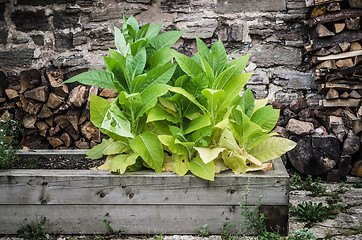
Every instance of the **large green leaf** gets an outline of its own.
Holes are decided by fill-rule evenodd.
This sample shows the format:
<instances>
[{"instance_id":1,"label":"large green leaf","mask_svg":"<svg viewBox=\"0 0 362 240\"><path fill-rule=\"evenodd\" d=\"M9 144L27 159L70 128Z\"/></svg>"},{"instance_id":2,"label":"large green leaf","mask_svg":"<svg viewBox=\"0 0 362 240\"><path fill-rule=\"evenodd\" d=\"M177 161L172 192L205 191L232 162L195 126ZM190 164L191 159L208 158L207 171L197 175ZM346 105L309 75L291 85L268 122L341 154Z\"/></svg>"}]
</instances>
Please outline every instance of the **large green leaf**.
<instances>
[{"instance_id":1,"label":"large green leaf","mask_svg":"<svg viewBox=\"0 0 362 240\"><path fill-rule=\"evenodd\" d=\"M249 153L262 162L262 163L279 157L283 154L292 149L296 146L296 143L290 140L284 138L278 137L271 137L273 138L269 138L250 150L249 149Z\"/></svg>"},{"instance_id":2,"label":"large green leaf","mask_svg":"<svg viewBox=\"0 0 362 240\"><path fill-rule=\"evenodd\" d=\"M224 90L218 90L208 89L209 88L202 90L202 92L201 93L206 97L208 101L209 111L213 113L214 110L216 110L219 103L222 98L223 100L223 98L225 94Z\"/></svg>"},{"instance_id":3,"label":"large green leaf","mask_svg":"<svg viewBox=\"0 0 362 240\"><path fill-rule=\"evenodd\" d=\"M116 135L121 137L132 138L134 137L131 131L130 123L124 115L124 114L116 105L112 105L108 110L103 121L101 125L101 129L104 129Z\"/></svg>"},{"instance_id":4,"label":"large green leaf","mask_svg":"<svg viewBox=\"0 0 362 240\"><path fill-rule=\"evenodd\" d=\"M100 128L105 117L107 112L111 106L112 104L105 99L101 97L94 95L91 96L90 107L90 119L93 124L97 127Z\"/></svg>"},{"instance_id":5,"label":"large green leaf","mask_svg":"<svg viewBox=\"0 0 362 240\"><path fill-rule=\"evenodd\" d=\"M148 24L143 25L139 31L137 32L136 39L139 39L144 38L148 31L150 26L150 23L146 23Z\"/></svg>"},{"instance_id":6,"label":"large green leaf","mask_svg":"<svg viewBox=\"0 0 362 240\"><path fill-rule=\"evenodd\" d=\"M107 66L107 71L111 72L114 74L113 83L118 92L124 91L128 91L129 87L125 78L124 73L124 67L123 67L121 62L118 61L114 58L108 57L104 57L104 61L106 66Z\"/></svg>"},{"instance_id":7,"label":"large green leaf","mask_svg":"<svg viewBox=\"0 0 362 240\"><path fill-rule=\"evenodd\" d=\"M140 39L138 40L131 45L131 54L134 56L143 48L147 45L147 39Z\"/></svg>"},{"instance_id":8,"label":"large green leaf","mask_svg":"<svg viewBox=\"0 0 362 240\"><path fill-rule=\"evenodd\" d=\"M147 118L147 122L151 122L156 121L166 120L173 123L178 123L179 121L179 119L178 119L161 106L159 105L157 105L149 111Z\"/></svg>"},{"instance_id":9,"label":"large green leaf","mask_svg":"<svg viewBox=\"0 0 362 240\"><path fill-rule=\"evenodd\" d=\"M189 168L191 172L195 175L199 177L207 180L214 181L215 169L214 162L212 161L206 164L205 164L199 156L193 158L193 160L189 162Z\"/></svg>"},{"instance_id":10,"label":"large green leaf","mask_svg":"<svg viewBox=\"0 0 362 240\"><path fill-rule=\"evenodd\" d=\"M241 145L244 149L247 142L248 143L253 137L254 136L263 133L263 129L257 124L252 122L247 122L246 124L242 125L242 131L241 138L239 141L240 147ZM264 135L266 134L265 132Z\"/></svg>"},{"instance_id":11,"label":"large green leaf","mask_svg":"<svg viewBox=\"0 0 362 240\"><path fill-rule=\"evenodd\" d=\"M163 65L170 62L173 58L173 57L175 50L167 48L163 48L154 53L149 59L148 62L150 69L154 68L159 65Z\"/></svg>"},{"instance_id":12,"label":"large green leaf","mask_svg":"<svg viewBox=\"0 0 362 240\"><path fill-rule=\"evenodd\" d=\"M137 90L138 91L142 94L145 91L150 87L156 84L167 84L170 80L173 75L176 68L177 67L173 64L169 63L170 64L160 65L152 69L148 72L147 73L146 77L142 84L141 84Z\"/></svg>"},{"instance_id":13,"label":"large green leaf","mask_svg":"<svg viewBox=\"0 0 362 240\"><path fill-rule=\"evenodd\" d=\"M157 25L153 25L149 27L147 32L144 37L149 39L149 40L157 36L160 30L161 30L162 24L155 24Z\"/></svg>"},{"instance_id":14,"label":"large green leaf","mask_svg":"<svg viewBox=\"0 0 362 240\"><path fill-rule=\"evenodd\" d=\"M212 161L218 157L221 152L225 150L225 148L221 148L215 147L217 148L201 147L195 147L204 163L206 163L206 164Z\"/></svg>"},{"instance_id":15,"label":"large green leaf","mask_svg":"<svg viewBox=\"0 0 362 240\"><path fill-rule=\"evenodd\" d=\"M169 150L173 153L177 155L187 155L188 153L187 149L183 146L180 144L176 144L175 142L175 138L171 135L158 135L158 137L162 144L168 147Z\"/></svg>"},{"instance_id":16,"label":"large green leaf","mask_svg":"<svg viewBox=\"0 0 362 240\"><path fill-rule=\"evenodd\" d=\"M135 17L134 16L130 16L126 22L126 24L132 26L132 28L136 31L140 30L139 29L139 25Z\"/></svg>"},{"instance_id":17,"label":"large green leaf","mask_svg":"<svg viewBox=\"0 0 362 240\"><path fill-rule=\"evenodd\" d=\"M147 164L149 166L153 169L154 169L156 173L160 173L162 172L162 168L164 156L163 151L162 144L156 135L150 132L143 132L130 141L130 145L142 158Z\"/></svg>"},{"instance_id":18,"label":"large green leaf","mask_svg":"<svg viewBox=\"0 0 362 240\"><path fill-rule=\"evenodd\" d=\"M129 152L130 149L129 148L127 144L123 142L119 141L114 141L110 143L104 149L102 153L104 155L109 155L120 154L125 152Z\"/></svg>"},{"instance_id":19,"label":"large green leaf","mask_svg":"<svg viewBox=\"0 0 362 240\"><path fill-rule=\"evenodd\" d=\"M207 60L210 54L210 50L209 49L203 41L197 37L196 38L196 39L198 51L201 57L202 57Z\"/></svg>"},{"instance_id":20,"label":"large green leaf","mask_svg":"<svg viewBox=\"0 0 362 240\"><path fill-rule=\"evenodd\" d=\"M177 40L181 37L184 32L180 31L169 31L164 33L163 33L149 40L149 45L156 51L157 51L164 48L169 48L176 43Z\"/></svg>"},{"instance_id":21,"label":"large green leaf","mask_svg":"<svg viewBox=\"0 0 362 240\"><path fill-rule=\"evenodd\" d=\"M184 176L189 170L189 162L187 156L188 155L173 155L174 160L175 162L174 169L174 173L175 173L180 176Z\"/></svg>"},{"instance_id":22,"label":"large green leaf","mask_svg":"<svg viewBox=\"0 0 362 240\"><path fill-rule=\"evenodd\" d=\"M225 92L225 96L223 100L221 101L219 110L225 109L231 104L236 97L239 97L239 94L242 89L245 85L249 79L251 77L252 73L245 73L231 79L228 82L223 89Z\"/></svg>"},{"instance_id":23,"label":"large green leaf","mask_svg":"<svg viewBox=\"0 0 362 240\"><path fill-rule=\"evenodd\" d=\"M233 66L229 68L228 68L219 75L215 81L214 84L213 88L216 89L222 89L234 78L240 75L241 75L242 72L238 69L238 66Z\"/></svg>"},{"instance_id":24,"label":"large green leaf","mask_svg":"<svg viewBox=\"0 0 362 240\"><path fill-rule=\"evenodd\" d=\"M273 136L277 136L278 134L274 132L272 132L267 134L266 135L264 131L263 133L256 134L246 143L245 148L247 151L255 147L260 144L260 143Z\"/></svg>"},{"instance_id":25,"label":"large green leaf","mask_svg":"<svg viewBox=\"0 0 362 240\"><path fill-rule=\"evenodd\" d=\"M115 89L117 88L113 85L112 74L103 70L92 70L77 75L65 81L64 83L78 82L87 85L92 85L104 88Z\"/></svg>"},{"instance_id":26,"label":"large green leaf","mask_svg":"<svg viewBox=\"0 0 362 240\"><path fill-rule=\"evenodd\" d=\"M165 95L168 91L169 86L164 84L156 84L158 85L153 85L146 90L141 96L141 100L142 102L139 110L137 110L137 113L136 118L142 117L144 113L145 113L152 108L157 104L158 97Z\"/></svg>"},{"instance_id":27,"label":"large green leaf","mask_svg":"<svg viewBox=\"0 0 362 240\"><path fill-rule=\"evenodd\" d=\"M199 65L198 65L196 61L192 59L187 56L177 52L174 52L174 56L178 64L183 71L189 76L193 78L194 78L204 71L203 70Z\"/></svg>"},{"instance_id":28,"label":"large green leaf","mask_svg":"<svg viewBox=\"0 0 362 240\"><path fill-rule=\"evenodd\" d=\"M205 74L209 84L208 83L208 87L212 87L213 83L214 83L215 79L214 73L212 68L205 58L204 59L201 55L200 57L201 59L200 63L203 70Z\"/></svg>"},{"instance_id":29,"label":"large green leaf","mask_svg":"<svg viewBox=\"0 0 362 240\"><path fill-rule=\"evenodd\" d=\"M130 62L126 64L126 69L130 77L130 81L134 79L137 76L143 73L144 67L145 69L146 59L146 52L145 48L142 48L142 49L138 51L136 55L134 56Z\"/></svg>"},{"instance_id":30,"label":"large green leaf","mask_svg":"<svg viewBox=\"0 0 362 240\"><path fill-rule=\"evenodd\" d=\"M208 115L203 115L201 116L196 118L191 121L188 126L187 129L184 130L184 134L188 134L195 131L200 129L211 125L210 116Z\"/></svg>"},{"instance_id":31,"label":"large green leaf","mask_svg":"<svg viewBox=\"0 0 362 240\"><path fill-rule=\"evenodd\" d=\"M110 138L111 139L103 139L101 143L95 146L87 152L86 157L94 160L97 159L101 158L103 156L103 152L108 146L114 142L114 140Z\"/></svg>"},{"instance_id":32,"label":"large green leaf","mask_svg":"<svg viewBox=\"0 0 362 240\"><path fill-rule=\"evenodd\" d=\"M181 94L182 96L186 97L186 98L197 106L206 114L208 113L208 110L201 104L196 100L194 96L189 93L184 89L180 87L172 87L168 89L170 90L170 91Z\"/></svg>"},{"instance_id":33,"label":"large green leaf","mask_svg":"<svg viewBox=\"0 0 362 240\"><path fill-rule=\"evenodd\" d=\"M240 102L239 104L241 108L241 109L248 117L252 117L251 116L253 112L254 106L254 97L252 91L249 89L247 89L243 94L241 98L240 97Z\"/></svg>"},{"instance_id":34,"label":"large green leaf","mask_svg":"<svg viewBox=\"0 0 362 240\"><path fill-rule=\"evenodd\" d=\"M109 170L112 172L118 172L121 174L122 174L126 171L127 167L128 167L136 163L136 161L139 155L136 153L132 153L134 154L121 154L117 155L113 158L112 159L109 164Z\"/></svg>"},{"instance_id":35,"label":"large green leaf","mask_svg":"<svg viewBox=\"0 0 362 240\"><path fill-rule=\"evenodd\" d=\"M248 168L248 167L246 164L246 157L243 156L232 152L230 151L224 151L222 155L225 165L229 168L236 174L245 173Z\"/></svg>"},{"instance_id":36,"label":"large green leaf","mask_svg":"<svg viewBox=\"0 0 362 240\"><path fill-rule=\"evenodd\" d=\"M278 120L279 116L279 110L277 109L272 109L274 108L270 105L268 105L257 110L253 113L250 120L255 123L259 125L262 128L268 131L271 131L275 126Z\"/></svg>"},{"instance_id":37,"label":"large green leaf","mask_svg":"<svg viewBox=\"0 0 362 240\"><path fill-rule=\"evenodd\" d=\"M115 44L119 52L124 56L126 56L130 46L127 43L124 37L124 36L119 28L115 27L114 26L115 38Z\"/></svg>"},{"instance_id":38,"label":"large green leaf","mask_svg":"<svg viewBox=\"0 0 362 240\"><path fill-rule=\"evenodd\" d=\"M240 148L237 143L234 136L233 135L227 128L225 128L222 133L218 144L221 148L225 148L230 150L239 151L240 149Z\"/></svg>"},{"instance_id":39,"label":"large green leaf","mask_svg":"<svg viewBox=\"0 0 362 240\"><path fill-rule=\"evenodd\" d=\"M216 51L212 51L209 56L208 61L209 64L213 70L215 78L217 75L218 77L218 73L217 70L219 65L219 61L218 52Z\"/></svg>"},{"instance_id":40,"label":"large green leaf","mask_svg":"<svg viewBox=\"0 0 362 240\"><path fill-rule=\"evenodd\" d=\"M241 72L239 73L242 73L246 66L248 62L250 56L248 55L243 55L245 56L241 56L233 60L229 63L227 64L227 68L231 67L232 66L238 66L238 67Z\"/></svg>"}]
</instances>

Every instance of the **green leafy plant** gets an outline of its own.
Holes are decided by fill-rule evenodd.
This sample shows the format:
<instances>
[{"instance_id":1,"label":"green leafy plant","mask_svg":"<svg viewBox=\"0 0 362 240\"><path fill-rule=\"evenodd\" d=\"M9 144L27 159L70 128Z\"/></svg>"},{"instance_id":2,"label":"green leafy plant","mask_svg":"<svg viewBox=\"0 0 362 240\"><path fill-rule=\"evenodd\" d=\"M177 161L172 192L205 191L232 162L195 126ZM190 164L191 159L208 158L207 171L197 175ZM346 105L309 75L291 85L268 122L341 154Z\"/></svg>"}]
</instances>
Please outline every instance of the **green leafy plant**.
<instances>
[{"instance_id":1,"label":"green leafy plant","mask_svg":"<svg viewBox=\"0 0 362 240\"><path fill-rule=\"evenodd\" d=\"M222 42L217 40L209 49L202 40L196 38L198 51L192 58L177 52L170 48L183 34L179 31L171 31L160 34L161 25L147 25L140 27L135 17L123 18L122 30L115 27L115 44L118 51L110 49L110 57L104 57L106 71L94 70L80 74L66 81L65 83L75 82L118 90L119 96L111 103L98 96L91 96L90 113L93 124L110 137L89 151L87 156L92 159L97 159L107 155L106 163L100 168L120 173L137 170L143 167L152 168L155 172L170 171L182 176L189 171L199 177L213 181L215 173L230 169L236 173L266 169L270 168L269 160L276 158L294 147L295 143L287 139L271 137L277 134L270 133L278 119L280 111L266 105L267 100L255 100L249 89L240 98L239 94L253 73L243 73L250 56L242 56L230 61Z\"/></svg>"},{"instance_id":2,"label":"green leafy plant","mask_svg":"<svg viewBox=\"0 0 362 240\"><path fill-rule=\"evenodd\" d=\"M326 187L325 187L321 185L321 180L323 180L319 177L318 177L313 180L312 176L308 175L305 180L302 179L300 175L295 173L291 178L290 182L292 186L292 190L305 190L310 192L310 196L315 196L313 197L320 196L325 196L327 193L328 195Z\"/></svg>"},{"instance_id":3,"label":"green leafy plant","mask_svg":"<svg viewBox=\"0 0 362 240\"><path fill-rule=\"evenodd\" d=\"M41 221L34 223L33 221L32 223L21 226L17 232L18 236L22 238L29 239L39 240L44 239L52 239L52 237L48 234L45 231L44 224L45 224L47 220L44 216L41 220Z\"/></svg>"},{"instance_id":4,"label":"green leafy plant","mask_svg":"<svg viewBox=\"0 0 362 240\"><path fill-rule=\"evenodd\" d=\"M306 229L301 229L298 231L294 231L292 234L292 236L288 237L288 240L315 240L316 238L316 236L314 234L312 229L304 228Z\"/></svg>"},{"instance_id":5,"label":"green leafy plant","mask_svg":"<svg viewBox=\"0 0 362 240\"><path fill-rule=\"evenodd\" d=\"M207 230L207 224L205 224L205 225L197 227L197 228L199 231L199 232L198 236L202 237L206 237L209 236L209 232Z\"/></svg>"},{"instance_id":6,"label":"green leafy plant","mask_svg":"<svg viewBox=\"0 0 362 240\"><path fill-rule=\"evenodd\" d=\"M314 203L310 201L308 201L297 205L295 208L293 205L290 209L291 214L299 217L304 220L310 225L312 225L318 222L322 222L328 218L335 218L337 214L330 212L328 208L322 205L324 204L320 203Z\"/></svg>"},{"instance_id":7,"label":"green leafy plant","mask_svg":"<svg viewBox=\"0 0 362 240\"><path fill-rule=\"evenodd\" d=\"M1 116L0 121L0 169L5 169L12 168L19 159L16 154L17 149L18 137L21 131L20 123L16 122L17 121L12 120L11 116L8 111L5 111L3 115Z\"/></svg>"}]
</instances>

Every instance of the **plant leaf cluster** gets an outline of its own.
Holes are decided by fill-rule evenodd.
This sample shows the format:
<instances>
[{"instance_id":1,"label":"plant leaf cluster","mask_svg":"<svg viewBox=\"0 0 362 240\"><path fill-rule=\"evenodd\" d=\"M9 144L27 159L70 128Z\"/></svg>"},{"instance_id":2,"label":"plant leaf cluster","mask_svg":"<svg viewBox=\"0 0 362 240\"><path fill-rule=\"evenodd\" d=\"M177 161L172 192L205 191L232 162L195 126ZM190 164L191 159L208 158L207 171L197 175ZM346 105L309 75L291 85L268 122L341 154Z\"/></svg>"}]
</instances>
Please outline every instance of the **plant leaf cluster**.
<instances>
[{"instance_id":1,"label":"plant leaf cluster","mask_svg":"<svg viewBox=\"0 0 362 240\"><path fill-rule=\"evenodd\" d=\"M120 173L137 170L143 167L152 168L156 172L171 171L183 177L189 171L197 176L209 180L213 180L215 173L230 169L235 173L242 173L270 168L269 160L276 158L295 147L295 143L287 139L272 137L277 134L271 132L279 118L279 111L266 104L267 100L255 100L251 91L247 90L241 98L239 94L253 73L243 73L250 56L242 56L230 61L222 42L218 41L209 48L201 39L196 38L198 51L192 58L171 49L184 32L170 31L159 34L162 25L147 25L140 27L135 17L123 18L122 30L115 27L115 43L117 50L110 49L110 57L104 57L106 70L94 70L80 74L66 81L66 83L77 81L81 83L118 90L119 96L111 102L92 94L90 108L91 122L110 138L88 151L88 158L95 159L107 155L106 163L100 168Z\"/></svg>"}]
</instances>

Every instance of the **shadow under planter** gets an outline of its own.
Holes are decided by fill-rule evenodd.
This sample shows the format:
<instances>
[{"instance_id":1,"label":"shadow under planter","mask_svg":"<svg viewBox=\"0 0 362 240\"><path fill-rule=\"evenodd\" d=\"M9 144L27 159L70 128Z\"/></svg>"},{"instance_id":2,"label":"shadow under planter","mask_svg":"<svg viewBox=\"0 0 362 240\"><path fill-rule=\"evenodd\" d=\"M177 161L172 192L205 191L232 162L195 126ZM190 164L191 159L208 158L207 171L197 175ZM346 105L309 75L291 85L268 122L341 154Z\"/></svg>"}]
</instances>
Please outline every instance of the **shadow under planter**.
<instances>
[{"instance_id":1,"label":"shadow under planter","mask_svg":"<svg viewBox=\"0 0 362 240\"><path fill-rule=\"evenodd\" d=\"M261 196L260 212L265 214L267 229L276 231L280 234L286 235L288 231L289 177L280 159L274 159L273 164L273 169L266 172L256 172L236 175L229 171L217 174L214 182L201 179L191 174L181 177L171 173L158 174L151 171L128 172L122 175L111 174L106 171L78 170L26 170L22 169L0 170L0 234L15 234L21 225L46 217L47 221L45 226L48 233L76 234L92 234L107 233L108 229L102 222L105 218L114 230L125 228L127 234L199 234L197 227L207 224L209 234L220 234L220 224L232 222L238 226L242 219L239 203L243 202L247 192L247 205L255 206ZM30 155L34 158L40 156L84 157L85 151L74 150L38 151L32 152L19 152L23 156Z\"/></svg>"}]
</instances>

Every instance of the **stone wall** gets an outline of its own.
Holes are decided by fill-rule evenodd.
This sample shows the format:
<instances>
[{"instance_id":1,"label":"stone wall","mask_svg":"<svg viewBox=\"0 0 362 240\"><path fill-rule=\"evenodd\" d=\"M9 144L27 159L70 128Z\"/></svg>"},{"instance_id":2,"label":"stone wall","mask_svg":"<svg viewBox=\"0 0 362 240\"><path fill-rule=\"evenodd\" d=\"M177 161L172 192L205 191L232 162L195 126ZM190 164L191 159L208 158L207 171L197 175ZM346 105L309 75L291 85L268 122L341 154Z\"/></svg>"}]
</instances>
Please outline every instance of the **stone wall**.
<instances>
[{"instance_id":1,"label":"stone wall","mask_svg":"<svg viewBox=\"0 0 362 240\"><path fill-rule=\"evenodd\" d=\"M300 0L36 0L0 0L0 70L9 75L12 72L18 73L22 70L34 68L38 69L51 66L61 67L65 74L69 73L81 68L103 68L103 56L107 54L108 47L114 48L113 35L113 26L121 27L121 17L123 13L127 16L133 15L143 24L150 22L154 24L163 23L163 30L180 30L185 31L183 38L174 46L188 55L195 53L196 47L194 37L198 36L210 44L220 38L224 42L229 53L240 49L234 56L251 54L251 61L247 67L255 72L247 86L253 90L257 98L267 97L286 103L297 97L306 97L310 107L316 107L318 103L318 98L316 86L311 79L311 72L308 68L308 64L304 60L303 45L306 35L301 21L306 18L305 0Z\"/></svg>"}]
</instances>

